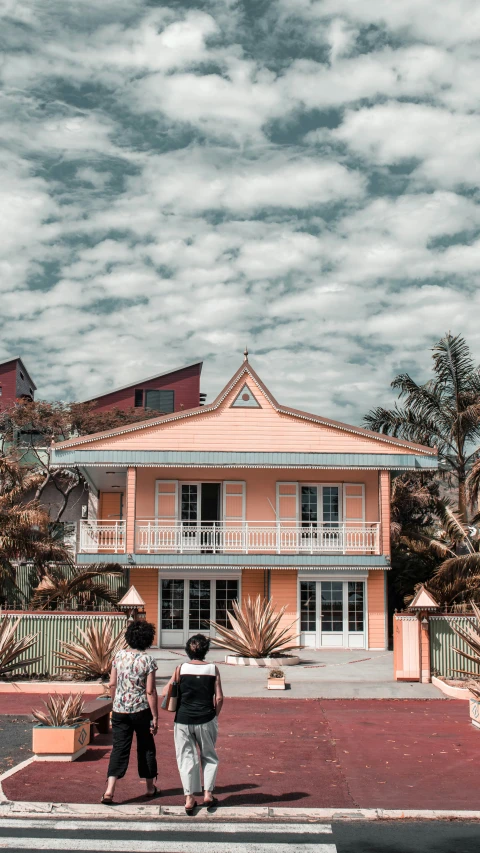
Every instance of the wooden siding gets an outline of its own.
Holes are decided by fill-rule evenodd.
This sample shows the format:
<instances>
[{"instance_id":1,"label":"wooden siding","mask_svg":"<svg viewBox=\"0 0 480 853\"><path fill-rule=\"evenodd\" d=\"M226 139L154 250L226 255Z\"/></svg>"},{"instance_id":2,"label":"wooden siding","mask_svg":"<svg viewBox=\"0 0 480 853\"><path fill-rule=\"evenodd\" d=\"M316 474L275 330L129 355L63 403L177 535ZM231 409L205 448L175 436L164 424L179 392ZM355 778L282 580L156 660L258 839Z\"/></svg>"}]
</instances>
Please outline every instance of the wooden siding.
<instances>
[{"instance_id":1,"label":"wooden siding","mask_svg":"<svg viewBox=\"0 0 480 853\"><path fill-rule=\"evenodd\" d=\"M298 620L298 584L297 582L298 574L296 570L288 571L271 572L270 587L271 599L277 610L287 604L287 608L280 624L283 629L292 624L293 620ZM296 634L298 630L297 623L292 629L291 633Z\"/></svg>"},{"instance_id":2,"label":"wooden siding","mask_svg":"<svg viewBox=\"0 0 480 853\"><path fill-rule=\"evenodd\" d=\"M368 609L368 647L372 649L384 649L387 645L385 634L385 573L382 571L375 570L369 572L367 583Z\"/></svg>"},{"instance_id":3,"label":"wooden siding","mask_svg":"<svg viewBox=\"0 0 480 853\"><path fill-rule=\"evenodd\" d=\"M123 517L122 505L123 493L117 491L113 492L100 492L99 509L99 518L103 521L111 521L113 522L119 520Z\"/></svg>"},{"instance_id":4,"label":"wooden siding","mask_svg":"<svg viewBox=\"0 0 480 853\"><path fill-rule=\"evenodd\" d=\"M218 409L213 412L200 413L178 421L170 421L140 430L97 440L88 444L89 449L202 450L230 451L301 452L376 453L405 454L405 447L374 439L331 426L319 424L276 411L265 396L249 377L247 381L262 408L231 408L244 380L243 376Z\"/></svg>"},{"instance_id":5,"label":"wooden siding","mask_svg":"<svg viewBox=\"0 0 480 853\"><path fill-rule=\"evenodd\" d=\"M253 599L259 595L263 598L264 597L265 589L264 571L256 570L246 570L242 572L241 584L242 600L244 603L249 596Z\"/></svg>"},{"instance_id":6,"label":"wooden siding","mask_svg":"<svg viewBox=\"0 0 480 853\"><path fill-rule=\"evenodd\" d=\"M125 500L126 528L126 549L129 554L135 551L135 514L136 492L136 468L128 468L127 475L126 495Z\"/></svg>"},{"instance_id":7,"label":"wooden siding","mask_svg":"<svg viewBox=\"0 0 480 853\"><path fill-rule=\"evenodd\" d=\"M390 479L390 471L380 471L380 493L379 497L380 507L380 519L382 523L381 528L381 553L389 556L391 551L390 542L390 500L391 496Z\"/></svg>"},{"instance_id":8,"label":"wooden siding","mask_svg":"<svg viewBox=\"0 0 480 853\"><path fill-rule=\"evenodd\" d=\"M125 409L135 406L135 390L174 390L174 411L180 411L198 407L200 403L200 381L201 363L199 363L147 381L139 381L126 388L101 395L94 399L94 411L108 411L114 408Z\"/></svg>"},{"instance_id":9,"label":"wooden siding","mask_svg":"<svg viewBox=\"0 0 480 853\"><path fill-rule=\"evenodd\" d=\"M154 645L158 645L159 638L158 631L158 592L159 576L156 570L132 568L130 572L130 584L134 586L145 602L146 616L147 620L155 625L157 631L154 643Z\"/></svg>"}]
</instances>

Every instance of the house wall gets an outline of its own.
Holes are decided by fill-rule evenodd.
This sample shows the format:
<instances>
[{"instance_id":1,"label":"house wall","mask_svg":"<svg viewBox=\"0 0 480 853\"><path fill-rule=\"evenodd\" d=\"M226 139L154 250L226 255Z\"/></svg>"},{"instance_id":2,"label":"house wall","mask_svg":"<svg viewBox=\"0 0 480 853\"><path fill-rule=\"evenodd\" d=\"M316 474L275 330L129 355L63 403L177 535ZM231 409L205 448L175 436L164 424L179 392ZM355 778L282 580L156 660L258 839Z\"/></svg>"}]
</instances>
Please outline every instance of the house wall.
<instances>
[{"instance_id":1,"label":"house wall","mask_svg":"<svg viewBox=\"0 0 480 853\"><path fill-rule=\"evenodd\" d=\"M152 390L171 390L175 391L174 402L175 411L185 410L198 407L200 403L200 377L201 365L198 364L146 382L139 382L122 390L98 396L95 400L94 411L108 411L114 408L125 409L135 406L135 389Z\"/></svg>"},{"instance_id":2,"label":"house wall","mask_svg":"<svg viewBox=\"0 0 480 853\"><path fill-rule=\"evenodd\" d=\"M286 610L280 622L280 628L286 628L298 619L298 608L297 604L298 596L298 573L295 569L290 571L272 571L270 578L270 589L271 599L277 611L286 605ZM298 630L298 621L292 628L291 633L296 634Z\"/></svg>"},{"instance_id":3,"label":"house wall","mask_svg":"<svg viewBox=\"0 0 480 853\"><path fill-rule=\"evenodd\" d=\"M2 392L0 398L0 409L5 408L17 398L17 361L15 360L0 365L0 385Z\"/></svg>"},{"instance_id":4,"label":"house wall","mask_svg":"<svg viewBox=\"0 0 480 853\"><path fill-rule=\"evenodd\" d=\"M365 521L379 521L379 502L378 471L329 471L325 470L309 471L302 469L295 470L257 469L186 469L137 468L136 513L138 519L155 518L155 484L158 479L178 480L185 482L220 482L226 480L244 480L246 484L246 519L252 521L275 521L276 483L280 481L307 483L365 483Z\"/></svg>"},{"instance_id":5,"label":"house wall","mask_svg":"<svg viewBox=\"0 0 480 853\"><path fill-rule=\"evenodd\" d=\"M168 420L161 424L98 440L87 445L88 449L189 450L284 452L373 453L406 454L404 447L326 425L319 424L277 412L250 378L248 384L262 408L237 408L232 406L239 392L238 385L233 389L219 408L211 412L206 411L180 420Z\"/></svg>"},{"instance_id":6,"label":"house wall","mask_svg":"<svg viewBox=\"0 0 480 853\"><path fill-rule=\"evenodd\" d=\"M249 598L254 599L259 595L263 598L265 594L265 572L258 570L244 570L242 573L241 585L242 599L243 603Z\"/></svg>"},{"instance_id":7,"label":"house wall","mask_svg":"<svg viewBox=\"0 0 480 853\"><path fill-rule=\"evenodd\" d=\"M386 648L388 644L386 636L385 586L385 572L377 570L373 570L368 573L367 587L368 609L368 647L371 649L382 649Z\"/></svg>"},{"instance_id":8,"label":"house wall","mask_svg":"<svg viewBox=\"0 0 480 853\"><path fill-rule=\"evenodd\" d=\"M158 608L159 602L158 598L159 580L158 572L156 570L133 568L130 569L130 584L135 587L141 598L145 601L146 619L155 625L157 633L154 643L156 646L158 642Z\"/></svg>"}]
</instances>

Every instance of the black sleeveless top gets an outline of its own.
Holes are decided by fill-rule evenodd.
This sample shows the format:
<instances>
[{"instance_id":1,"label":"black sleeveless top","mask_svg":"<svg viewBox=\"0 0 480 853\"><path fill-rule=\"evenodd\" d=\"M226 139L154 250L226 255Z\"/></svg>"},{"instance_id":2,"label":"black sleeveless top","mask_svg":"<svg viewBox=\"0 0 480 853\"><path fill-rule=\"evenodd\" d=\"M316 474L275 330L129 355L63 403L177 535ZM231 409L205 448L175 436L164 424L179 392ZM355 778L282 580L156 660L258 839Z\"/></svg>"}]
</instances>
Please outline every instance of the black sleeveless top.
<instances>
[{"instance_id":1,"label":"black sleeveless top","mask_svg":"<svg viewBox=\"0 0 480 853\"><path fill-rule=\"evenodd\" d=\"M217 716L214 704L216 670L215 664L209 663L197 664L185 663L180 666L180 676L177 707L175 722L188 725L208 723Z\"/></svg>"}]
</instances>

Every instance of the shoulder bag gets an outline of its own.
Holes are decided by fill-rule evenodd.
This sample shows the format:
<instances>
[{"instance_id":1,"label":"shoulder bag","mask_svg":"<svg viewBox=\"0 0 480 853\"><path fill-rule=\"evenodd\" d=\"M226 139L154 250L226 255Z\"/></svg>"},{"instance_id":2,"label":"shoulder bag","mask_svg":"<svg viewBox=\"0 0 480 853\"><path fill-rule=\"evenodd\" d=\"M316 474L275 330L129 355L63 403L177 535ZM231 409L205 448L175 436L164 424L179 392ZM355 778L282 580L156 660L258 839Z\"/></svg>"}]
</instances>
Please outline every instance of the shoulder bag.
<instances>
[{"instance_id":1,"label":"shoulder bag","mask_svg":"<svg viewBox=\"0 0 480 853\"><path fill-rule=\"evenodd\" d=\"M161 704L161 709L170 712L176 712L178 700L178 689L180 677L180 666L176 668L173 681L169 682L166 693Z\"/></svg>"}]
</instances>

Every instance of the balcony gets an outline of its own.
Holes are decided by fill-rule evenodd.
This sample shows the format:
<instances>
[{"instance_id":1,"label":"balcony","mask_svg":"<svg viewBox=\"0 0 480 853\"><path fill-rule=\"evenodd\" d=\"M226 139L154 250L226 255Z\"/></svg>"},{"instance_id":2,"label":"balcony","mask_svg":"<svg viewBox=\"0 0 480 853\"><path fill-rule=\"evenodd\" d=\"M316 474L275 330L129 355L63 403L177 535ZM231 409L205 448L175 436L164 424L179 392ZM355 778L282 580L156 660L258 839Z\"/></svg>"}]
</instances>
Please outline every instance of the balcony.
<instances>
[{"instance_id":1,"label":"balcony","mask_svg":"<svg viewBox=\"0 0 480 853\"><path fill-rule=\"evenodd\" d=\"M213 522L199 525L191 522L176 522L156 519L137 522L135 528L135 554L226 553L331 554L380 554L380 522L366 522L362 524L340 523L333 525L298 525L285 522ZM80 521L80 553L126 553L126 521Z\"/></svg>"}]
</instances>

